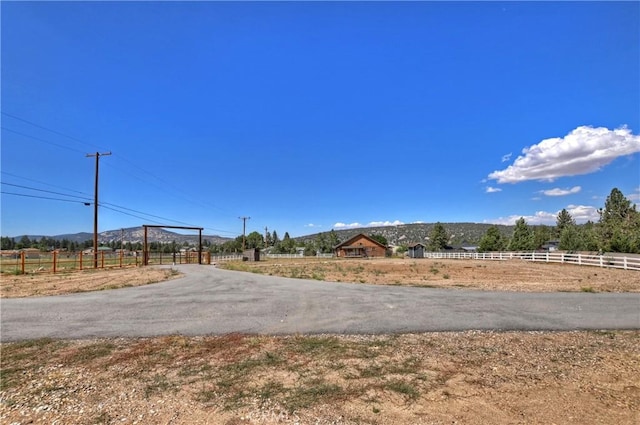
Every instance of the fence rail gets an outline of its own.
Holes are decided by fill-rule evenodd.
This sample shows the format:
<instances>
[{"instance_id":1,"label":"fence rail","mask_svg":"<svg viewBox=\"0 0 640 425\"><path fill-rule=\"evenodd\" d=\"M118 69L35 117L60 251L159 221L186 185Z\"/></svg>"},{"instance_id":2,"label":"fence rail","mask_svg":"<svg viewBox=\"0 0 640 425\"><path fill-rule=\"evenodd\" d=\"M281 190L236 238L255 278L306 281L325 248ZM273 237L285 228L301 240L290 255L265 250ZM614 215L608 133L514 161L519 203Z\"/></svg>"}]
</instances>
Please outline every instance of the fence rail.
<instances>
[{"instance_id":1,"label":"fence rail","mask_svg":"<svg viewBox=\"0 0 640 425\"><path fill-rule=\"evenodd\" d=\"M90 253L42 252L37 253L23 251L10 253L3 252L0 258L0 272L21 274L28 273L56 273L77 270L94 269L94 255ZM123 254L116 252L98 252L98 268L101 269L125 267L142 265L143 261L142 251L133 251ZM171 253L149 252L149 264L153 265L172 264L198 264L198 252L183 252ZM202 262L209 263L208 252L204 252Z\"/></svg>"},{"instance_id":2,"label":"fence rail","mask_svg":"<svg viewBox=\"0 0 640 425\"><path fill-rule=\"evenodd\" d=\"M603 255L584 253L577 253L573 254L561 252L500 252L478 253L456 252L449 253L445 252L426 252L423 257L434 259L462 259L485 260L510 260L517 259L536 262L561 263L567 263L585 266L592 266L623 269L640 271L640 256L633 256L622 254L603 254Z\"/></svg>"},{"instance_id":3,"label":"fence rail","mask_svg":"<svg viewBox=\"0 0 640 425\"><path fill-rule=\"evenodd\" d=\"M424 252L424 258L437 259L459 259L504 261L505 260L518 260L553 263L565 263L583 266L591 266L640 271L640 255L620 254L607 254L601 255L589 253L541 252L493 252L483 253L461 252ZM4 273L18 273L23 274L29 272L55 273L74 270L94 269L94 258L92 254L55 252L49 253L34 253L20 252L9 254L4 251L0 257L0 270ZM101 251L98 255L98 268L102 269L135 266L141 265L143 260L142 251L123 254L112 252L106 253ZM175 253L159 253L149 252L149 261L150 265L175 264L198 264L198 252ZM223 261L242 261L243 254L213 255L203 251L201 260L202 264L210 264ZM314 257L305 257L300 254L266 254L265 257L277 259L320 258L331 258L334 254L320 254Z\"/></svg>"}]
</instances>

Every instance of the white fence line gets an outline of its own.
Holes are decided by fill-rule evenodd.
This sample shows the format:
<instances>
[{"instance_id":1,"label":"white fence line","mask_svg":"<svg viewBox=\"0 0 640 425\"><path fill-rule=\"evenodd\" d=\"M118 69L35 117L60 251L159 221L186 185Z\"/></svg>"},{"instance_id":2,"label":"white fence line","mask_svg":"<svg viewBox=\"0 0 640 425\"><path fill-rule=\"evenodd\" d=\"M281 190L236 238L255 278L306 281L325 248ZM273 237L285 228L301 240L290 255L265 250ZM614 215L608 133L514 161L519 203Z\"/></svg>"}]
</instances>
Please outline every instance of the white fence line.
<instances>
[{"instance_id":1,"label":"white fence line","mask_svg":"<svg viewBox=\"0 0 640 425\"><path fill-rule=\"evenodd\" d=\"M210 259L210 263L222 261L240 261L244 258L242 254L229 254L227 255L211 255Z\"/></svg>"},{"instance_id":2,"label":"white fence line","mask_svg":"<svg viewBox=\"0 0 640 425\"><path fill-rule=\"evenodd\" d=\"M280 258L289 259L298 258L302 258L305 256L301 253L298 253L294 254L266 254L265 256L268 258Z\"/></svg>"},{"instance_id":3,"label":"white fence line","mask_svg":"<svg viewBox=\"0 0 640 425\"><path fill-rule=\"evenodd\" d=\"M603 255L578 253L572 254L561 252L498 252L478 253L456 252L424 252L424 258L439 259L463 259L486 260L504 260L519 259L527 261L542 262L567 263L588 266L592 266L623 269L640 271L640 257L621 254L607 254Z\"/></svg>"}]
</instances>

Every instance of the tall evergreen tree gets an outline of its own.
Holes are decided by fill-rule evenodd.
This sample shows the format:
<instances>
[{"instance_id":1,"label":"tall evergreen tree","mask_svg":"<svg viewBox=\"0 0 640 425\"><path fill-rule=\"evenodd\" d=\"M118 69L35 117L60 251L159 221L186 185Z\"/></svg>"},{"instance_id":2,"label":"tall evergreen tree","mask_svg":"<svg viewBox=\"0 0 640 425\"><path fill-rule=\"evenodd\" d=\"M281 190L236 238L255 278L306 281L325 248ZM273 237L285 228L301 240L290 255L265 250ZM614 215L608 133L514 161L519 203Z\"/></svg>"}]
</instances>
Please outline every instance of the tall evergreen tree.
<instances>
[{"instance_id":1,"label":"tall evergreen tree","mask_svg":"<svg viewBox=\"0 0 640 425\"><path fill-rule=\"evenodd\" d=\"M495 225L488 228L486 232L482 237L479 243L478 250L479 252L483 252L500 251L505 249L507 243L506 239L500 232L499 228Z\"/></svg>"},{"instance_id":2,"label":"tall evergreen tree","mask_svg":"<svg viewBox=\"0 0 640 425\"><path fill-rule=\"evenodd\" d=\"M574 226L576 225L575 221L571 215L566 209L562 209L559 213L557 217L556 224L556 234L559 238L561 236L564 229L568 226Z\"/></svg>"},{"instance_id":3,"label":"tall evergreen tree","mask_svg":"<svg viewBox=\"0 0 640 425\"><path fill-rule=\"evenodd\" d=\"M614 188L606 199L604 208L599 210L600 218L599 224L601 243L601 249L606 251L636 253L640 251L640 213L636 210L636 206L631 203L622 193L619 189Z\"/></svg>"},{"instance_id":4,"label":"tall evergreen tree","mask_svg":"<svg viewBox=\"0 0 640 425\"><path fill-rule=\"evenodd\" d=\"M582 232L574 225L568 225L563 228L560 238L559 249L568 251L573 252L578 251L583 249Z\"/></svg>"},{"instance_id":5,"label":"tall evergreen tree","mask_svg":"<svg viewBox=\"0 0 640 425\"><path fill-rule=\"evenodd\" d=\"M443 225L439 222L437 222L432 229L429 235L428 249L431 251L439 251L444 249L448 243L449 237Z\"/></svg>"},{"instance_id":6,"label":"tall evergreen tree","mask_svg":"<svg viewBox=\"0 0 640 425\"><path fill-rule=\"evenodd\" d=\"M516 221L515 226L512 237L510 241L508 249L511 251L527 251L535 249L534 244L534 237L533 233L523 217L522 217Z\"/></svg>"}]
</instances>

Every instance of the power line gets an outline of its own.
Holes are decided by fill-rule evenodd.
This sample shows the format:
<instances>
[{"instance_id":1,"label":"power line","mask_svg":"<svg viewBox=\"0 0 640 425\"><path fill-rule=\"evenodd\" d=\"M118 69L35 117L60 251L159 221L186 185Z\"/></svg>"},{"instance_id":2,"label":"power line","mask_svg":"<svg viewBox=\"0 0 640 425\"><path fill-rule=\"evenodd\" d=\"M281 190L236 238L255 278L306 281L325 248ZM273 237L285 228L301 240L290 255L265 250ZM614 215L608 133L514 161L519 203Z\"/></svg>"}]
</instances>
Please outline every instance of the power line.
<instances>
[{"instance_id":1,"label":"power line","mask_svg":"<svg viewBox=\"0 0 640 425\"><path fill-rule=\"evenodd\" d=\"M33 126L53 133L70 139L85 145L90 146L94 148L98 148L97 146L77 138L73 136L68 135L59 131L43 126L25 119L8 113L3 111L2 110L1 114L23 122L29 124Z\"/></svg>"},{"instance_id":2,"label":"power line","mask_svg":"<svg viewBox=\"0 0 640 425\"><path fill-rule=\"evenodd\" d=\"M83 192L68 188L51 184L37 180L21 176L16 175L8 172L2 171L1 172L1 173L12 177L21 179L53 187L66 190L84 195L89 196L89 195Z\"/></svg>"},{"instance_id":3,"label":"power line","mask_svg":"<svg viewBox=\"0 0 640 425\"><path fill-rule=\"evenodd\" d=\"M3 130L7 131L29 138L40 141L44 143L52 145L61 148L73 151L74 152L85 153L81 151L70 147L49 141L33 136L22 133L5 127L0 127Z\"/></svg>"},{"instance_id":4,"label":"power line","mask_svg":"<svg viewBox=\"0 0 640 425\"><path fill-rule=\"evenodd\" d=\"M52 191L41 189L34 188L26 186L13 184L12 183L0 182L0 184L8 186L16 187L30 190L48 193L64 196L82 199L91 201L90 200L90 198L86 197L82 197L74 195L71 195L63 193Z\"/></svg>"},{"instance_id":5,"label":"power line","mask_svg":"<svg viewBox=\"0 0 640 425\"><path fill-rule=\"evenodd\" d=\"M198 204L202 206L215 209L228 214L232 214L232 213L218 206L185 197L183 191L177 188L170 183L164 180L120 155L116 154L114 156L122 160L131 166L154 178L164 185L165 187L155 186L165 192L167 186L174 190L176 194L189 202ZM4 115L36 127L70 139L88 146L97 147L97 146L78 138L50 128L6 112L0 112ZM27 137L60 147L78 152L80 151L39 138L15 131L16 130L6 129L8 131ZM111 164L107 163L107 166L122 170L123 169ZM130 170L124 170L126 172L130 174ZM143 181L145 181L132 174L135 177Z\"/></svg>"},{"instance_id":6,"label":"power line","mask_svg":"<svg viewBox=\"0 0 640 425\"><path fill-rule=\"evenodd\" d=\"M74 203L78 203L86 205L91 205L91 203L73 200L59 198L47 197L32 195L16 193L3 191L0 191L0 193L10 195L26 197L32 198L43 199L61 201Z\"/></svg>"},{"instance_id":7,"label":"power line","mask_svg":"<svg viewBox=\"0 0 640 425\"><path fill-rule=\"evenodd\" d=\"M130 168L126 169L119 167L111 162L106 163L107 167L112 167L121 170L143 182L151 185L161 190L166 193L168 187L173 191L174 195L192 204L196 204L201 207L208 208L213 208L227 214L232 215L230 211L213 204L185 196L184 191L171 184L120 155L116 154L115 157L122 160L127 163L132 167L150 176L164 185L159 186L132 173ZM75 137L17 116L0 110L0 112L4 115L33 126L70 139L88 146L97 146ZM76 149L40 138L16 131L5 127L1 127L3 130L61 148L77 152L84 153ZM234 232L218 229L209 229L211 230L233 234ZM180 221L170 220L176 222Z\"/></svg>"},{"instance_id":8,"label":"power line","mask_svg":"<svg viewBox=\"0 0 640 425\"><path fill-rule=\"evenodd\" d=\"M152 221L158 224L163 224L147 217L152 217L174 223L182 224L187 226L196 227L194 224L188 223L173 219L148 213L108 202L101 202L99 206L122 214L148 221ZM78 201L68 200L60 198L44 197L40 197L32 195L15 193L13 192L1 192L5 194L43 199L64 201L77 202L87 205L92 205L89 197L83 197L52 191L4 182L0 182L3 185L47 193L76 198L84 200L83 202ZM209 230L223 233L234 234L236 233L227 230L211 228L206 228ZM126 212L120 210L124 210L143 215L144 217Z\"/></svg>"}]
</instances>

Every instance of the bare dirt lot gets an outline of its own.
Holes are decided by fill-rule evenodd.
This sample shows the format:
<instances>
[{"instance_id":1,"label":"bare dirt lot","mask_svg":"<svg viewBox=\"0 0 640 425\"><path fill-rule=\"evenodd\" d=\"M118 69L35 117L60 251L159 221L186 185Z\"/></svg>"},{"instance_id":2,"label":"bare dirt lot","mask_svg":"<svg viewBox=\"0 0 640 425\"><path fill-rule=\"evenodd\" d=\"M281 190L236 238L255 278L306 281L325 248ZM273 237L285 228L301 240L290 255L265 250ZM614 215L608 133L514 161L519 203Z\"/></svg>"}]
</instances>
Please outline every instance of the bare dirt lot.
<instances>
[{"instance_id":1,"label":"bare dirt lot","mask_svg":"<svg viewBox=\"0 0 640 425\"><path fill-rule=\"evenodd\" d=\"M220 267L236 270L241 270L271 275L322 280L326 281L450 288L508 291L537 292L557 292L562 291L581 292L640 292L640 272L609 268L603 268L554 263L528 262L520 260L498 261L460 260L399 259L386 259L356 260L334 259L319 260L311 259L274 260L257 262L240 262L221 263Z\"/></svg>"},{"instance_id":2,"label":"bare dirt lot","mask_svg":"<svg viewBox=\"0 0 640 425\"><path fill-rule=\"evenodd\" d=\"M354 336L319 335L311 336L267 336L243 335L85 340L81 341L41 340L1 344L0 422L10 424L44 423L75 424L402 424L554 424L616 423L637 424L640 420L640 331L602 331L598 332L479 332ZM291 261L236 264L230 267L268 274L345 282L523 291L639 291L639 272L539 263L409 260ZM95 290L141 284L176 276L170 269L131 269L69 275L2 276L2 296L22 296ZM149 271L162 272L150 278Z\"/></svg>"},{"instance_id":3,"label":"bare dirt lot","mask_svg":"<svg viewBox=\"0 0 640 425\"><path fill-rule=\"evenodd\" d=\"M130 267L128 268L117 268L66 272L54 274L48 273L27 273L23 275L7 274L2 274L0 282L0 296L6 298L53 295L91 291L96 291L144 285L168 280L180 276L178 272L172 269L152 267Z\"/></svg>"}]
</instances>

